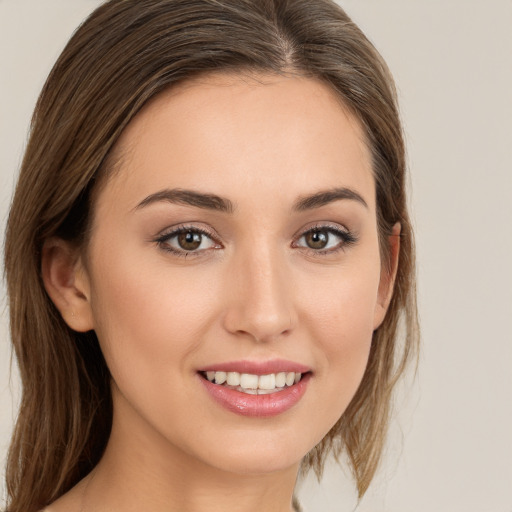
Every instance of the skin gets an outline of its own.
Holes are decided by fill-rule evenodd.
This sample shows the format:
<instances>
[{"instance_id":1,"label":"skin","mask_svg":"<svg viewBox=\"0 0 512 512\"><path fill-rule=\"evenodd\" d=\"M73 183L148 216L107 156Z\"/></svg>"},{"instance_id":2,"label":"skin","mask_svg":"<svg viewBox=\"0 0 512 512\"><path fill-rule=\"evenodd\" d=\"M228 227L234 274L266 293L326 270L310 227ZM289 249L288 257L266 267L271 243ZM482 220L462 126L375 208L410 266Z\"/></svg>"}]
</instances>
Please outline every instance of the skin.
<instances>
[{"instance_id":1,"label":"skin","mask_svg":"<svg viewBox=\"0 0 512 512\"><path fill-rule=\"evenodd\" d=\"M374 184L370 158L360 125L328 87L317 81L299 77L261 76L257 79L216 74L163 93L149 103L127 127L115 149L122 156L120 167L101 189L96 201L91 239L86 253L79 253L59 239L47 241L43 254L43 275L48 292L72 329L80 331L95 330L113 378L114 423L106 453L93 473L50 507L51 511L230 511L289 511L300 461L327 433L347 407L364 374L373 331L381 324L391 297L399 237L390 237L392 258L391 273L382 271L379 253ZM242 417L218 405L204 390L197 371L206 365L235 360L268 360L278 358L307 365L313 372L304 397L288 411L270 418ZM233 211L218 211L161 200L137 207L147 197L165 189L182 189L220 196L231 202ZM198 250L180 256L165 249L171 244L179 249L176 238L156 242L163 233L182 225L207 231ZM317 207L297 210L295 204L307 195L342 187L352 190L364 200L337 199ZM318 226L329 240L328 251L309 247L304 234ZM357 241L347 244L329 229L348 231Z\"/></svg>"}]
</instances>

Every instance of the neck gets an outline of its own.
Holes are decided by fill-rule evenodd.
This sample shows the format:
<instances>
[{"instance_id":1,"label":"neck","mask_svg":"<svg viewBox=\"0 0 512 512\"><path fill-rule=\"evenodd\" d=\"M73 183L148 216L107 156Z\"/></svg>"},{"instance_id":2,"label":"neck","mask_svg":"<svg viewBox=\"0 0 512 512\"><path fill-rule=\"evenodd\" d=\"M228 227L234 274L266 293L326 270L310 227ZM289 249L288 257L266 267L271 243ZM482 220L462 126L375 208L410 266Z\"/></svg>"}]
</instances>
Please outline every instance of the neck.
<instances>
[{"instance_id":1,"label":"neck","mask_svg":"<svg viewBox=\"0 0 512 512\"><path fill-rule=\"evenodd\" d=\"M292 497L298 468L262 475L242 475L220 471L216 468L197 468L193 472L186 468L176 468L164 474L152 467L135 466L127 460L124 466L112 460L107 452L91 476L84 494L84 503L83 512L93 510L98 512L122 510L124 512L147 510L154 512L166 512L179 510L181 512L226 512L230 511L259 512L263 510L270 512L292 512Z\"/></svg>"},{"instance_id":2,"label":"neck","mask_svg":"<svg viewBox=\"0 0 512 512\"><path fill-rule=\"evenodd\" d=\"M82 512L102 512L150 510L154 512L168 512L178 510L182 512L227 512L232 511L259 512L263 509L269 512L291 512L293 495L299 464L272 473L252 474L230 472L205 464L155 435L150 438L137 435L137 429L130 425L130 432L114 419L112 433L104 456L84 485Z\"/></svg>"}]
</instances>

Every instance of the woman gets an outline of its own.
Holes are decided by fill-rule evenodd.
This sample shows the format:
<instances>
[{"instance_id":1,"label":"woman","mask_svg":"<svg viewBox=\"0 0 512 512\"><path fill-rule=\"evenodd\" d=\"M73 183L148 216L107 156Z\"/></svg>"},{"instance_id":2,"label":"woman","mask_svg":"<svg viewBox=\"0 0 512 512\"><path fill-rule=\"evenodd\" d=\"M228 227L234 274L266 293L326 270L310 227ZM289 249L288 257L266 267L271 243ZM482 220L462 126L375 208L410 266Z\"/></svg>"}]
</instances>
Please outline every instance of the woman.
<instances>
[{"instance_id":1,"label":"woman","mask_svg":"<svg viewBox=\"0 0 512 512\"><path fill-rule=\"evenodd\" d=\"M345 453L362 497L376 471L385 435L392 389L414 351L417 339L412 234L406 206L404 150L392 79L378 53L342 10L329 0L111 0L97 9L75 33L55 65L40 96L9 219L5 255L13 341L23 384L23 398L7 467L8 512L135 510L299 510L292 497L298 473L313 469L320 476L326 456ZM401 320L405 328L405 345L398 347L397 330Z\"/></svg>"}]
</instances>

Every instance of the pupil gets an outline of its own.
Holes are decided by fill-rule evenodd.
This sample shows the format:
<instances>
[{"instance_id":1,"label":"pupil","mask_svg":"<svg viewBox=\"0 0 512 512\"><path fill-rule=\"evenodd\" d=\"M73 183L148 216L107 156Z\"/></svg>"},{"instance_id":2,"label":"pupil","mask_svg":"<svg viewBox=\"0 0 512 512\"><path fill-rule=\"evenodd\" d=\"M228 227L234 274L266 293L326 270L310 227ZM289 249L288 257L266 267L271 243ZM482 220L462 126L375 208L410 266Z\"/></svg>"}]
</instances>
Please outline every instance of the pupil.
<instances>
[{"instance_id":1,"label":"pupil","mask_svg":"<svg viewBox=\"0 0 512 512\"><path fill-rule=\"evenodd\" d=\"M318 249L322 249L327 245L328 241L328 235L323 231L311 231L306 237L307 245L311 248Z\"/></svg>"},{"instance_id":2,"label":"pupil","mask_svg":"<svg viewBox=\"0 0 512 512\"><path fill-rule=\"evenodd\" d=\"M197 249L200 245L202 236L200 233L197 233L190 231L178 234L178 242L181 248L187 250L193 250Z\"/></svg>"}]
</instances>

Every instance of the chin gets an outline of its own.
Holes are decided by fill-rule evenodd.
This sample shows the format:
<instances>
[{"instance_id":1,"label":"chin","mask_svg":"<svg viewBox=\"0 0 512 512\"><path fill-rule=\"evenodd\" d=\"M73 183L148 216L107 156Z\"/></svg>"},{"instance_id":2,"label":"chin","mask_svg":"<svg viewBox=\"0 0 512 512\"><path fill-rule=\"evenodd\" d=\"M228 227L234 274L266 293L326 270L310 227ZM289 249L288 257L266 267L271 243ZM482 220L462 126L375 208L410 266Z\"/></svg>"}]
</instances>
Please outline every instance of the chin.
<instances>
[{"instance_id":1,"label":"chin","mask_svg":"<svg viewBox=\"0 0 512 512\"><path fill-rule=\"evenodd\" d=\"M274 435L270 432L265 432L263 436L256 433L247 432L239 434L245 439L233 439L229 445L220 443L208 452L207 463L223 471L240 474L251 475L259 475L285 471L292 468L296 471L303 458L317 443L313 439L309 444L299 432L295 435L285 434Z\"/></svg>"},{"instance_id":2,"label":"chin","mask_svg":"<svg viewBox=\"0 0 512 512\"><path fill-rule=\"evenodd\" d=\"M262 454L256 455L252 457L246 457L242 459L238 457L233 457L222 461L218 461L215 465L220 470L241 475L262 475L282 472L292 469L296 470L300 464L302 457L285 457L280 454L272 453L266 451Z\"/></svg>"}]
</instances>

